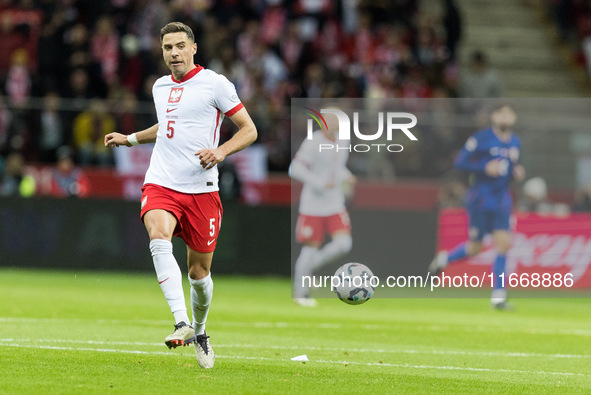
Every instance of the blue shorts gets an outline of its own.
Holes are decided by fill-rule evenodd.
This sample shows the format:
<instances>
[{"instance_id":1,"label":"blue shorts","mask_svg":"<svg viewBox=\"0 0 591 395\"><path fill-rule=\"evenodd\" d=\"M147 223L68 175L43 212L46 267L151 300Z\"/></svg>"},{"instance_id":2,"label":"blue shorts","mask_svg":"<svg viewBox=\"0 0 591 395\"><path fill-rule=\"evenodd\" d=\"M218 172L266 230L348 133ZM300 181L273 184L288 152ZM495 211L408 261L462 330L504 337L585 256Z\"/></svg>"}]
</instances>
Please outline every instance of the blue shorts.
<instances>
[{"instance_id":1,"label":"blue shorts","mask_svg":"<svg viewBox=\"0 0 591 395\"><path fill-rule=\"evenodd\" d=\"M469 239L472 241L481 241L486 234L498 230L502 230L511 231L511 211L509 210L487 211L468 208L469 222Z\"/></svg>"}]
</instances>

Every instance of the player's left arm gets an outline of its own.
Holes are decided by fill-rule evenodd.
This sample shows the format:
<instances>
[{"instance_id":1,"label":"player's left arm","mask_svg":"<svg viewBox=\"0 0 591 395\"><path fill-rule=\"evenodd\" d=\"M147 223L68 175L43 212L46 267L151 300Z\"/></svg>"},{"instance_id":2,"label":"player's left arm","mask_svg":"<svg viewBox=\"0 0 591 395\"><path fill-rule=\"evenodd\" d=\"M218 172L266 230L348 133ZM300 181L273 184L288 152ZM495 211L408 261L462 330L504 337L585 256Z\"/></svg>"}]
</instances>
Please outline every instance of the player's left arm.
<instances>
[{"instance_id":1,"label":"player's left arm","mask_svg":"<svg viewBox=\"0 0 591 395\"><path fill-rule=\"evenodd\" d=\"M512 171L513 179L519 182L523 181L525 179L526 173L525 168L520 164L516 164L513 168L513 173Z\"/></svg>"},{"instance_id":2,"label":"player's left arm","mask_svg":"<svg viewBox=\"0 0 591 395\"><path fill-rule=\"evenodd\" d=\"M514 180L518 182L522 182L525 178L526 176L526 172L524 167L519 161L520 154L517 155L519 156L515 159L515 163L512 170L512 176ZM520 153L521 149L521 144L520 140L518 140L517 147L518 153Z\"/></svg>"},{"instance_id":3,"label":"player's left arm","mask_svg":"<svg viewBox=\"0 0 591 395\"><path fill-rule=\"evenodd\" d=\"M343 181L345 181L354 184L357 180L356 176L345 166L343 168L342 174L341 178L342 176Z\"/></svg>"},{"instance_id":4,"label":"player's left arm","mask_svg":"<svg viewBox=\"0 0 591 395\"><path fill-rule=\"evenodd\" d=\"M232 138L217 148L205 149L200 150L194 154L199 156L200 164L207 170L212 168L219 163L223 161L226 157L239 151L251 145L257 139L257 130L245 107L241 109L229 117L238 128L238 130Z\"/></svg>"}]
</instances>

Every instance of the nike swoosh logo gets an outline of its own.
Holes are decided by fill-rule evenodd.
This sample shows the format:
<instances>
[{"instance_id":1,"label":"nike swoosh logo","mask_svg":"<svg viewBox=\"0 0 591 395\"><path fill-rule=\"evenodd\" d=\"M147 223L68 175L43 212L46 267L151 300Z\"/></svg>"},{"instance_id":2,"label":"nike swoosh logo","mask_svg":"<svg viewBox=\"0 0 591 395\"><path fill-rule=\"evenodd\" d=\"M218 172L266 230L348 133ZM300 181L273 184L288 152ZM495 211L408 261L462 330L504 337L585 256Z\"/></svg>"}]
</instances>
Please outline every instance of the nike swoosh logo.
<instances>
[{"instance_id":1,"label":"nike swoosh logo","mask_svg":"<svg viewBox=\"0 0 591 395\"><path fill-rule=\"evenodd\" d=\"M213 239L207 242L207 244L208 246L212 244L215 240L216 239Z\"/></svg>"},{"instance_id":2,"label":"nike swoosh logo","mask_svg":"<svg viewBox=\"0 0 591 395\"><path fill-rule=\"evenodd\" d=\"M177 110L177 108L169 109L168 107L166 110L167 113Z\"/></svg>"},{"instance_id":3,"label":"nike swoosh logo","mask_svg":"<svg viewBox=\"0 0 591 395\"><path fill-rule=\"evenodd\" d=\"M161 284L168 280L169 278L169 277L161 281L159 281L159 284Z\"/></svg>"}]
</instances>

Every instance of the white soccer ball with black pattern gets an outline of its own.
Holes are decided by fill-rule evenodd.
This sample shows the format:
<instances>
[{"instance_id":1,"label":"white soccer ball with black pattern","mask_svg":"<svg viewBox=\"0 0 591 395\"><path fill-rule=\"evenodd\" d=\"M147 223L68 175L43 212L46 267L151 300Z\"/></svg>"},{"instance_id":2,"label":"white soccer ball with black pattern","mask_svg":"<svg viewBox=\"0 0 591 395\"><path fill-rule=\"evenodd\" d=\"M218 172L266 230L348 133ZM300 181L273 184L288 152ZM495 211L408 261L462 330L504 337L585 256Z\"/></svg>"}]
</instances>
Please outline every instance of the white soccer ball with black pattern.
<instances>
[{"instance_id":1,"label":"white soccer ball with black pattern","mask_svg":"<svg viewBox=\"0 0 591 395\"><path fill-rule=\"evenodd\" d=\"M374 293L374 285L373 274L368 267L360 263L348 263L340 267L335 273L332 283L333 290L339 299L348 304L356 305L364 303L372 297Z\"/></svg>"}]
</instances>

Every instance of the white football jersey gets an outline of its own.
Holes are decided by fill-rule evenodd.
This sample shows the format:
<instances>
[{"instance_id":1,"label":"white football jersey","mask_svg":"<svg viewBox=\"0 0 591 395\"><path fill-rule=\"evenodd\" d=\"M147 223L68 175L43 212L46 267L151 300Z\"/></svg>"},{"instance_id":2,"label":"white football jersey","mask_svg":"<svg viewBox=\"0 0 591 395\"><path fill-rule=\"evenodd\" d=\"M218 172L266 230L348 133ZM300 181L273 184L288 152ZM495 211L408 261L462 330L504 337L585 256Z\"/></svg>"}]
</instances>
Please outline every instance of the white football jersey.
<instances>
[{"instance_id":1,"label":"white football jersey","mask_svg":"<svg viewBox=\"0 0 591 395\"><path fill-rule=\"evenodd\" d=\"M225 77L210 70L198 66L183 77L179 82L171 75L161 77L155 83L152 90L158 121L158 130L157 137L144 183L151 183L185 193L202 193L218 191L218 172L217 165L207 171L201 166L199 157L194 154L201 149L218 147L220 128L224 116L231 116L243 107L237 95L234 85Z\"/></svg>"},{"instance_id":2,"label":"white football jersey","mask_svg":"<svg viewBox=\"0 0 591 395\"><path fill-rule=\"evenodd\" d=\"M319 152L319 144L335 144L333 140L328 139L322 131L315 131L311 140L306 139L299 148L290 167L290 176L304 183L300 199L299 210L300 214L315 216L328 216L345 211L345 198L342 186L342 182L350 177L351 173L346 166L349 154L348 150L341 150L337 152L334 150ZM331 189L326 187L332 185Z\"/></svg>"}]
</instances>

